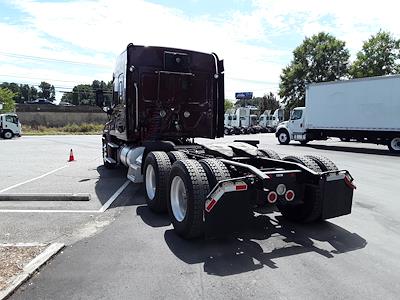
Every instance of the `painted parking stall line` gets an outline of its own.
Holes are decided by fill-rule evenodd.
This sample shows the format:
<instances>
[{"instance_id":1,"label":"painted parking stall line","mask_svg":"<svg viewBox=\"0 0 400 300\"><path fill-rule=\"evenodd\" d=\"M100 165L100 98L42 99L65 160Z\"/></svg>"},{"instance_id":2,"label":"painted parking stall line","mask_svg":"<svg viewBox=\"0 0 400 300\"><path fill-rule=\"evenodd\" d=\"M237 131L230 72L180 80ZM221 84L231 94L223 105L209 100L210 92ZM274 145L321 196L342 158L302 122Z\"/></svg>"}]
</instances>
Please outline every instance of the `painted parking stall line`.
<instances>
[{"instance_id":1,"label":"painted parking stall line","mask_svg":"<svg viewBox=\"0 0 400 300\"><path fill-rule=\"evenodd\" d=\"M122 193L127 187L130 183L128 179L108 200L99 210L62 210L40 209L34 209L30 210L22 209L0 209L0 213L92 213L92 214L105 212L112 204Z\"/></svg>"},{"instance_id":2,"label":"painted parking stall line","mask_svg":"<svg viewBox=\"0 0 400 300\"><path fill-rule=\"evenodd\" d=\"M42 175L25 181L14 185L9 187L2 190L0 190L0 193L2 193L10 190L20 186L34 181L45 177L54 173L58 171L68 167L68 165L66 165L61 167L46 173Z\"/></svg>"}]
</instances>

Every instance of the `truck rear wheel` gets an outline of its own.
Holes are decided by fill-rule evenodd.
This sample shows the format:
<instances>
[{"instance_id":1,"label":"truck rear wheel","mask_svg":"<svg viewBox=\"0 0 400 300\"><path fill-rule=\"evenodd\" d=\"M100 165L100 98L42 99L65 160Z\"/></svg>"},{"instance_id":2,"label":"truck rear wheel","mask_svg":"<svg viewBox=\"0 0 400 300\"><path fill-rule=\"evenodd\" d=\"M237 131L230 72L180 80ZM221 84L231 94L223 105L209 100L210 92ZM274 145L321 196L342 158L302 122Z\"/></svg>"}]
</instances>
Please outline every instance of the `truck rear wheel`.
<instances>
[{"instance_id":1,"label":"truck rear wheel","mask_svg":"<svg viewBox=\"0 0 400 300\"><path fill-rule=\"evenodd\" d=\"M12 131L8 130L6 130L3 134L3 138L6 139L11 139L14 135Z\"/></svg>"},{"instance_id":2,"label":"truck rear wheel","mask_svg":"<svg viewBox=\"0 0 400 300\"><path fill-rule=\"evenodd\" d=\"M320 191L318 188L310 185L306 185L304 193L304 197L301 202L277 202L277 206L280 211L284 217L290 220L298 222L306 223L313 222L317 221L321 219L322 211L322 201ZM297 156L288 156L282 160L290 161L302 164L311 169L317 172L321 171L320 167L312 160L310 158Z\"/></svg>"},{"instance_id":3,"label":"truck rear wheel","mask_svg":"<svg viewBox=\"0 0 400 300\"><path fill-rule=\"evenodd\" d=\"M205 201L210 189L205 171L199 162L195 160L181 160L174 163L171 170L169 179L168 208L171 221L175 230L178 235L186 239L195 238L201 236L204 232L204 224L203 217Z\"/></svg>"},{"instance_id":4,"label":"truck rear wheel","mask_svg":"<svg viewBox=\"0 0 400 300\"><path fill-rule=\"evenodd\" d=\"M314 160L308 157L304 156L296 156L292 155L294 156L288 156L284 158L283 159L283 160L297 163L301 164L312 170L316 172L322 172L321 168L319 166Z\"/></svg>"},{"instance_id":5,"label":"truck rear wheel","mask_svg":"<svg viewBox=\"0 0 400 300\"><path fill-rule=\"evenodd\" d=\"M229 170L227 168L220 160L216 159L202 159L204 160L200 160L200 165L201 164L205 171L210 188L210 191L219 181L231 178Z\"/></svg>"},{"instance_id":6,"label":"truck rear wheel","mask_svg":"<svg viewBox=\"0 0 400 300\"><path fill-rule=\"evenodd\" d=\"M269 158L279 160L281 159L279 155L279 154L272 150L263 148L258 148L259 152L261 152L261 154Z\"/></svg>"},{"instance_id":7,"label":"truck rear wheel","mask_svg":"<svg viewBox=\"0 0 400 300\"><path fill-rule=\"evenodd\" d=\"M289 133L285 130L280 130L277 135L279 143L282 144L286 145L289 144L290 140L290 138Z\"/></svg>"},{"instance_id":8,"label":"truck rear wheel","mask_svg":"<svg viewBox=\"0 0 400 300\"><path fill-rule=\"evenodd\" d=\"M153 211L158 213L165 212L167 207L167 202L166 200L168 192L168 181L169 175L171 168L171 164L170 160L168 156L165 152L159 151L155 151L149 153L146 158L144 168L144 179L146 190L145 196L148 207Z\"/></svg>"},{"instance_id":9,"label":"truck rear wheel","mask_svg":"<svg viewBox=\"0 0 400 300\"><path fill-rule=\"evenodd\" d=\"M170 161L172 165L175 161L180 160L186 159L188 158L186 154L186 153L179 151L171 151L167 153L167 154L170 160Z\"/></svg>"},{"instance_id":10,"label":"truck rear wheel","mask_svg":"<svg viewBox=\"0 0 400 300\"><path fill-rule=\"evenodd\" d=\"M393 138L388 144L389 151L393 153L400 153L400 137L395 137L397 138Z\"/></svg>"},{"instance_id":11,"label":"truck rear wheel","mask_svg":"<svg viewBox=\"0 0 400 300\"><path fill-rule=\"evenodd\" d=\"M305 156L311 159L318 164L318 165L323 172L330 171L338 171L338 167L329 159L323 156L317 155L307 155Z\"/></svg>"}]
</instances>

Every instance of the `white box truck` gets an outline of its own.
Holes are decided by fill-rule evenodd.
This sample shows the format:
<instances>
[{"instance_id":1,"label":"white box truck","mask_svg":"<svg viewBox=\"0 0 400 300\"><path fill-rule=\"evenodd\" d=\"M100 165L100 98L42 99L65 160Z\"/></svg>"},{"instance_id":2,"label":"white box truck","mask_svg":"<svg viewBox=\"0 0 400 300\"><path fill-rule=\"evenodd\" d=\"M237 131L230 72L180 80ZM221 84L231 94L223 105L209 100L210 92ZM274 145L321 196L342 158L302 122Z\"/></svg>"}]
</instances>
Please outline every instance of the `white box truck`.
<instances>
[{"instance_id":1,"label":"white box truck","mask_svg":"<svg viewBox=\"0 0 400 300\"><path fill-rule=\"evenodd\" d=\"M13 113L8 113L6 114L0 114L0 137L4 138L5 139L10 139L15 136L21 136L22 131L21 124L19 120L17 115Z\"/></svg>"},{"instance_id":2,"label":"white box truck","mask_svg":"<svg viewBox=\"0 0 400 300\"><path fill-rule=\"evenodd\" d=\"M400 75L394 76L385 76L311 84L306 87L306 107L297 107L291 113L290 120L280 124L277 129L276 136L280 144L288 144L291 140L300 141L303 145L312 140L324 140L330 137L337 137L343 140L355 139L361 141L387 145L391 152L400 153Z\"/></svg>"}]
</instances>

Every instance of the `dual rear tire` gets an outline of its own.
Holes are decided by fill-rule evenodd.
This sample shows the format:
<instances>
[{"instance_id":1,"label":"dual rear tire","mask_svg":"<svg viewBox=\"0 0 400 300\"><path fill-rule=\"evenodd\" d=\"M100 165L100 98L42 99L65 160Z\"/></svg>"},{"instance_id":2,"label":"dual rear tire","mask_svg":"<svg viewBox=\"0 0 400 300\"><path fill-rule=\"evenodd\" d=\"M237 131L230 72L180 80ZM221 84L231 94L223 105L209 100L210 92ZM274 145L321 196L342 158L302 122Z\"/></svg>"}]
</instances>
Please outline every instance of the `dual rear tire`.
<instances>
[{"instance_id":1,"label":"dual rear tire","mask_svg":"<svg viewBox=\"0 0 400 300\"><path fill-rule=\"evenodd\" d=\"M145 161L144 170L144 179L146 187L146 202L151 210L158 213L168 211L172 223L177 234L186 239L195 238L201 236L204 231L204 222L203 217L205 201L208 194L213 187L221 180L230 178L229 171L223 163L215 159L206 159L199 161L188 159L184 153L177 151L173 151L168 153L157 151L148 153Z\"/></svg>"},{"instance_id":2,"label":"dual rear tire","mask_svg":"<svg viewBox=\"0 0 400 300\"><path fill-rule=\"evenodd\" d=\"M284 217L290 220L298 222L307 223L318 221L322 219L322 199L319 187L306 185L303 198L301 202L281 203L277 202L277 206ZM338 171L337 166L332 161L325 157L309 155L307 156L286 156L283 160L300 164L305 166L315 172Z\"/></svg>"}]
</instances>

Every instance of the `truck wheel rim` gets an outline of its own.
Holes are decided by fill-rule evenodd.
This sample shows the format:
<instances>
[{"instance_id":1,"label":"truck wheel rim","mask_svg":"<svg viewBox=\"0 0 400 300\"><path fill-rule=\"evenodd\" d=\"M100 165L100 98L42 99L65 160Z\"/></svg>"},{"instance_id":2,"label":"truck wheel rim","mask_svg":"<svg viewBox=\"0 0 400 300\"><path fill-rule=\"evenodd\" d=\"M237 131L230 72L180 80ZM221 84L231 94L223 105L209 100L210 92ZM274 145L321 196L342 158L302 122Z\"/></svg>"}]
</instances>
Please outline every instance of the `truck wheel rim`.
<instances>
[{"instance_id":1,"label":"truck wheel rim","mask_svg":"<svg viewBox=\"0 0 400 300\"><path fill-rule=\"evenodd\" d=\"M5 136L6 138L10 138L11 137L11 133L7 132L6 131Z\"/></svg>"},{"instance_id":2,"label":"truck wheel rim","mask_svg":"<svg viewBox=\"0 0 400 300\"><path fill-rule=\"evenodd\" d=\"M186 189L183 181L179 176L175 176L173 179L171 184L170 197L172 211L174 216L177 221L182 222L186 215L187 207L187 200Z\"/></svg>"},{"instance_id":3,"label":"truck wheel rim","mask_svg":"<svg viewBox=\"0 0 400 300\"><path fill-rule=\"evenodd\" d=\"M156 177L154 169L152 165L148 165L146 171L146 189L147 195L150 200L152 200L155 198L156 188Z\"/></svg>"},{"instance_id":4,"label":"truck wheel rim","mask_svg":"<svg viewBox=\"0 0 400 300\"><path fill-rule=\"evenodd\" d=\"M279 136L279 140L282 142L286 142L287 138L286 134L284 133L280 133Z\"/></svg>"},{"instance_id":5,"label":"truck wheel rim","mask_svg":"<svg viewBox=\"0 0 400 300\"><path fill-rule=\"evenodd\" d=\"M400 151L400 138L394 138L393 140L392 138L391 145L391 146L394 150L399 151Z\"/></svg>"}]
</instances>

